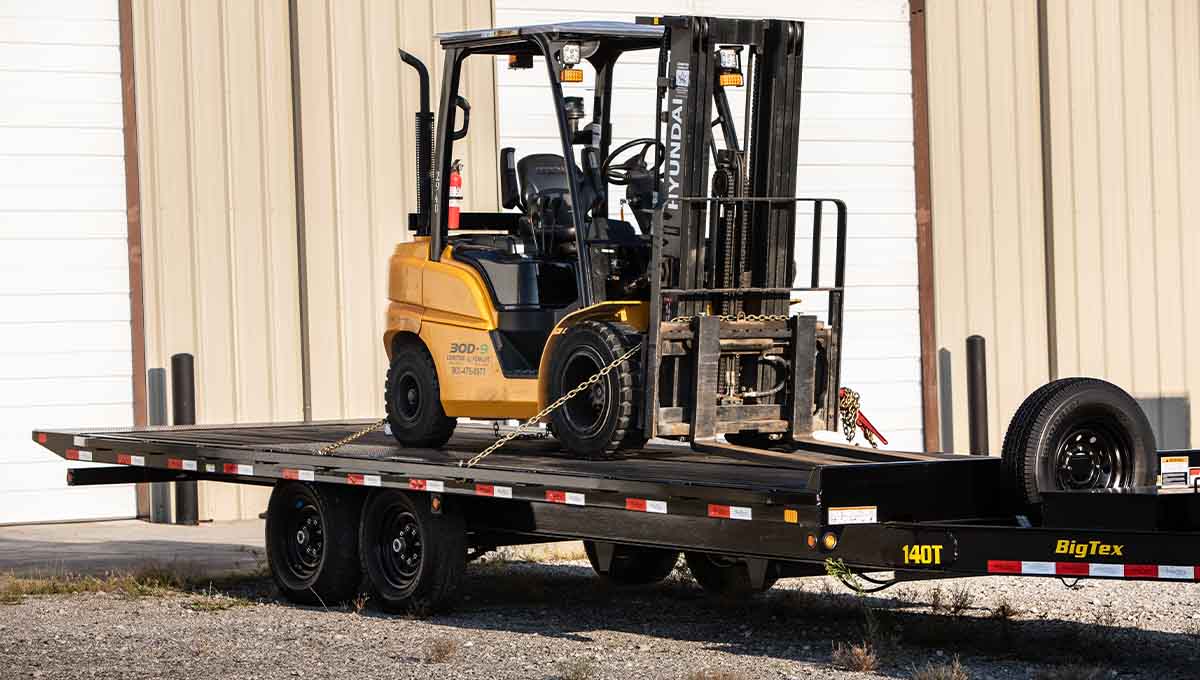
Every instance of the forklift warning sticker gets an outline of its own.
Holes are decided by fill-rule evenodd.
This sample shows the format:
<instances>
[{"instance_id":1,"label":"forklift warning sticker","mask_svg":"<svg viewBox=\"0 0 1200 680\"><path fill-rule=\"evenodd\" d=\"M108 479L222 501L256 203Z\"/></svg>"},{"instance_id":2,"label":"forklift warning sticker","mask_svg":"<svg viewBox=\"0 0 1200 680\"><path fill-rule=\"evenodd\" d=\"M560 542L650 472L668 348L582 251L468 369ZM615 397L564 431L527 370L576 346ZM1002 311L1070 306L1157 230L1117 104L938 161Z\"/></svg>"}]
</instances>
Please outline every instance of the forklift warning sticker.
<instances>
[{"instance_id":1,"label":"forklift warning sticker","mask_svg":"<svg viewBox=\"0 0 1200 680\"><path fill-rule=\"evenodd\" d=\"M449 347L449 351L445 358L452 375L471 377L482 377L487 375L487 369L492 360L490 348L487 343L455 343L451 342Z\"/></svg>"},{"instance_id":2,"label":"forklift warning sticker","mask_svg":"<svg viewBox=\"0 0 1200 680\"><path fill-rule=\"evenodd\" d=\"M858 506L854 507L831 507L828 511L828 524L833 525L868 524L877 523L877 506Z\"/></svg>"},{"instance_id":3,"label":"forklift warning sticker","mask_svg":"<svg viewBox=\"0 0 1200 680\"><path fill-rule=\"evenodd\" d=\"M1171 473L1187 473L1189 469L1189 460L1188 456L1170 456L1161 458L1161 471L1164 475Z\"/></svg>"}]
</instances>

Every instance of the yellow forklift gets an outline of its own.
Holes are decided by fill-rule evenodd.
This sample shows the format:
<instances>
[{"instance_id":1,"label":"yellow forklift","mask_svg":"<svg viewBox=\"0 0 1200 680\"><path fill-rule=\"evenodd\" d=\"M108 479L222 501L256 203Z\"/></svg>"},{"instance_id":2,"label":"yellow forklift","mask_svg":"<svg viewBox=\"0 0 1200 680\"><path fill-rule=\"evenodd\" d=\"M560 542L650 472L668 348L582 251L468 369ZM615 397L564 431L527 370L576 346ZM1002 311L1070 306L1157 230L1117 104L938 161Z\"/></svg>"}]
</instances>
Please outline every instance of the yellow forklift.
<instances>
[{"instance_id":1,"label":"yellow forklift","mask_svg":"<svg viewBox=\"0 0 1200 680\"><path fill-rule=\"evenodd\" d=\"M429 71L417 57L400 52L420 78L421 107L416 116L418 207L408 218L415 240L398 245L390 260L389 303L384 343L390 362L386 383L386 412L392 435L405 447L441 447L451 438L457 419L544 419L567 452L579 457L606 457L642 447L651 436L687 440L697 449L813 445L813 430L836 429L847 209L839 200L795 197L804 27L802 21L664 16L639 18L637 23L577 22L441 34L445 57L437 124L430 109ZM458 93L466 59L506 59L513 70L544 66L561 148L555 153L526 153L506 147L499 154L502 212L458 212L451 199L457 143L470 133L470 104ZM632 112L613 91L620 67L639 51L657 59L655 109ZM795 252L797 216L812 219L806 271L798 271ZM638 116L655 135L615 142L614 120L628 121ZM824 298L824 314L788 314L798 295ZM822 225L834 222L832 266L822 267ZM744 112L740 126L730 105L740 95Z\"/></svg>"}]
</instances>

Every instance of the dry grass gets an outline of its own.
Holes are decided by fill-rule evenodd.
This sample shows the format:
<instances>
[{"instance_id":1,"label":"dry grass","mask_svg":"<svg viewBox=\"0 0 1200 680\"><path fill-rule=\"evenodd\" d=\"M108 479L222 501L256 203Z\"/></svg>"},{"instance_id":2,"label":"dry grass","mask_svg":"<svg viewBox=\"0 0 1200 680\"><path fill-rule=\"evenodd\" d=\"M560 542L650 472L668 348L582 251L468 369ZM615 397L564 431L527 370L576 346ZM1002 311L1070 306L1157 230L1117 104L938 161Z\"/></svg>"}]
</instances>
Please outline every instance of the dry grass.
<instances>
[{"instance_id":1,"label":"dry grass","mask_svg":"<svg viewBox=\"0 0 1200 680\"><path fill-rule=\"evenodd\" d=\"M353 613L361 615L370 599L368 594L360 593L356 597L351 603Z\"/></svg>"},{"instance_id":2,"label":"dry grass","mask_svg":"<svg viewBox=\"0 0 1200 680\"><path fill-rule=\"evenodd\" d=\"M991 611L990 616L994 619L1001 621L1007 622L1020 615L1022 612L1011 604L1006 596L1002 596L998 603Z\"/></svg>"},{"instance_id":3,"label":"dry grass","mask_svg":"<svg viewBox=\"0 0 1200 680\"><path fill-rule=\"evenodd\" d=\"M577 658L558 663L558 677L562 680L591 680L598 676L598 670L594 661L586 658Z\"/></svg>"},{"instance_id":4,"label":"dry grass","mask_svg":"<svg viewBox=\"0 0 1200 680\"><path fill-rule=\"evenodd\" d=\"M955 616L959 616L966 612L972 606L973 596L966 587L959 587L949 593L944 592L941 587L934 587L929 594L930 601L929 606L934 613L947 613Z\"/></svg>"},{"instance_id":5,"label":"dry grass","mask_svg":"<svg viewBox=\"0 0 1200 680\"><path fill-rule=\"evenodd\" d=\"M912 680L970 680L970 676L957 657L948 662L927 662L925 666L912 669Z\"/></svg>"},{"instance_id":6,"label":"dry grass","mask_svg":"<svg viewBox=\"0 0 1200 680\"><path fill-rule=\"evenodd\" d=\"M743 680L744 676L729 671L704 669L688 673L687 680Z\"/></svg>"},{"instance_id":7,"label":"dry grass","mask_svg":"<svg viewBox=\"0 0 1200 680\"><path fill-rule=\"evenodd\" d=\"M100 576L89 576L63 573L44 576L19 576L12 574L0 574L0 604L18 604L28 597L90 593L106 593L128 598L160 596L185 592L199 592L203 596L196 601L202 610L213 610L209 603L200 601L220 597L232 600L242 599L222 596L218 591L241 586L264 577L263 571L212 578L203 577L190 565L148 565L128 572L114 572Z\"/></svg>"},{"instance_id":8,"label":"dry grass","mask_svg":"<svg viewBox=\"0 0 1200 680\"><path fill-rule=\"evenodd\" d=\"M425 646L423 659L426 663L437 664L444 663L448 661L458 654L460 647L459 641L449 637L438 637L429 641Z\"/></svg>"},{"instance_id":9,"label":"dry grass","mask_svg":"<svg viewBox=\"0 0 1200 680\"><path fill-rule=\"evenodd\" d=\"M857 644L851 644L835 643L832 650L831 660L832 664L840 669L859 672L869 672L878 669L878 658L872 645L865 641Z\"/></svg>"},{"instance_id":10,"label":"dry grass","mask_svg":"<svg viewBox=\"0 0 1200 680\"><path fill-rule=\"evenodd\" d=\"M571 561L582 561L587 559L586 553L581 542L574 541L516 546L509 546L498 549L492 559L502 561L530 562L535 563Z\"/></svg>"},{"instance_id":11,"label":"dry grass","mask_svg":"<svg viewBox=\"0 0 1200 680\"><path fill-rule=\"evenodd\" d=\"M1069 665L1070 666L1062 666L1040 672L1036 677L1037 680L1100 680L1110 675L1105 669L1097 667L1093 667Z\"/></svg>"}]
</instances>

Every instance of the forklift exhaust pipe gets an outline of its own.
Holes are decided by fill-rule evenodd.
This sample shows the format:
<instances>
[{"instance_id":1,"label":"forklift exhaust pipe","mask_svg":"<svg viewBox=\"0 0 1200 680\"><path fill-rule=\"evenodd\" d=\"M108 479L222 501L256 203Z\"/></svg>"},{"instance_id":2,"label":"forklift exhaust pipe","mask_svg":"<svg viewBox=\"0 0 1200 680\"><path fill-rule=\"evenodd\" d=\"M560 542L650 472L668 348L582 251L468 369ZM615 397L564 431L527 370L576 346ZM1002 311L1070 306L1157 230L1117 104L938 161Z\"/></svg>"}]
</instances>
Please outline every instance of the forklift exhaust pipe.
<instances>
[{"instance_id":1,"label":"forklift exhaust pipe","mask_svg":"<svg viewBox=\"0 0 1200 680\"><path fill-rule=\"evenodd\" d=\"M415 116L416 169L417 179L417 202L418 228L420 232L429 233L431 218L432 139L434 118L430 108L430 82L428 69L420 59L402 49L398 49L399 54L402 60L417 72L419 79L419 99L420 107Z\"/></svg>"}]
</instances>

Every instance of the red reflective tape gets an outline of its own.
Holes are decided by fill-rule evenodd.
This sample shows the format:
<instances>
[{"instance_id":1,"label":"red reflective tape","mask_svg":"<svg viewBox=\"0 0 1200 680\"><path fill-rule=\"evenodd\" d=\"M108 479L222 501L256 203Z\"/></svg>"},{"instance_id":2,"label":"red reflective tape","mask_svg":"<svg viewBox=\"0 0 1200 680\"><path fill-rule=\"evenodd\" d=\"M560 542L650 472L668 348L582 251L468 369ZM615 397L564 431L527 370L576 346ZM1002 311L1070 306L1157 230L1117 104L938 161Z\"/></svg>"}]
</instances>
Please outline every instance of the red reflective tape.
<instances>
[{"instance_id":1,"label":"red reflective tape","mask_svg":"<svg viewBox=\"0 0 1200 680\"><path fill-rule=\"evenodd\" d=\"M1154 579L1158 578L1158 565L1153 565L1126 564L1124 567L1124 578L1147 578Z\"/></svg>"},{"instance_id":2,"label":"red reflective tape","mask_svg":"<svg viewBox=\"0 0 1200 680\"><path fill-rule=\"evenodd\" d=\"M426 489L426 480L418 479L410 479L409 484L410 488L414 490L420 490L422 491Z\"/></svg>"},{"instance_id":3,"label":"red reflective tape","mask_svg":"<svg viewBox=\"0 0 1200 680\"><path fill-rule=\"evenodd\" d=\"M117 464L130 465L132 462L132 458L130 454L118 453L116 457Z\"/></svg>"},{"instance_id":4,"label":"red reflective tape","mask_svg":"<svg viewBox=\"0 0 1200 680\"><path fill-rule=\"evenodd\" d=\"M495 488L494 485L486 484L475 484L475 494L483 496L494 496L495 492Z\"/></svg>"},{"instance_id":5,"label":"red reflective tape","mask_svg":"<svg viewBox=\"0 0 1200 680\"><path fill-rule=\"evenodd\" d=\"M169 458L168 461L168 469L183 470L183 462L181 459Z\"/></svg>"},{"instance_id":6,"label":"red reflective tape","mask_svg":"<svg viewBox=\"0 0 1200 680\"><path fill-rule=\"evenodd\" d=\"M559 503L566 503L566 494L564 491L554 490L545 490L545 499L550 502Z\"/></svg>"},{"instance_id":7,"label":"red reflective tape","mask_svg":"<svg viewBox=\"0 0 1200 680\"><path fill-rule=\"evenodd\" d=\"M37 440L39 444L45 444L48 438L46 433L40 433L40 431L37 435Z\"/></svg>"},{"instance_id":8,"label":"red reflective tape","mask_svg":"<svg viewBox=\"0 0 1200 680\"><path fill-rule=\"evenodd\" d=\"M626 509L635 511L646 512L647 506L647 502L645 499L633 498L627 498L625 504Z\"/></svg>"},{"instance_id":9,"label":"red reflective tape","mask_svg":"<svg viewBox=\"0 0 1200 680\"><path fill-rule=\"evenodd\" d=\"M291 469L282 469L282 478L289 480L299 480L299 471Z\"/></svg>"},{"instance_id":10,"label":"red reflective tape","mask_svg":"<svg viewBox=\"0 0 1200 680\"><path fill-rule=\"evenodd\" d=\"M364 475L360 474L352 474L347 474L347 482L352 485L364 485Z\"/></svg>"},{"instance_id":11,"label":"red reflective tape","mask_svg":"<svg viewBox=\"0 0 1200 680\"><path fill-rule=\"evenodd\" d=\"M76 449L67 449L64 454L64 458L71 460L79 460L79 451Z\"/></svg>"},{"instance_id":12,"label":"red reflective tape","mask_svg":"<svg viewBox=\"0 0 1200 680\"><path fill-rule=\"evenodd\" d=\"M1071 563L1057 562L1055 570L1056 575L1065 576L1088 576L1090 573L1089 565L1086 563Z\"/></svg>"},{"instance_id":13,"label":"red reflective tape","mask_svg":"<svg viewBox=\"0 0 1200 680\"><path fill-rule=\"evenodd\" d=\"M1022 566L1020 561L1008 560L988 560L987 565L988 573L1009 574L1020 574L1022 571Z\"/></svg>"},{"instance_id":14,"label":"red reflective tape","mask_svg":"<svg viewBox=\"0 0 1200 680\"><path fill-rule=\"evenodd\" d=\"M730 518L730 506L719 505L715 504L708 504L708 516L718 518Z\"/></svg>"},{"instance_id":15,"label":"red reflective tape","mask_svg":"<svg viewBox=\"0 0 1200 680\"><path fill-rule=\"evenodd\" d=\"M223 464L223 472L226 474L238 474L238 468L237 464L229 463Z\"/></svg>"}]
</instances>

